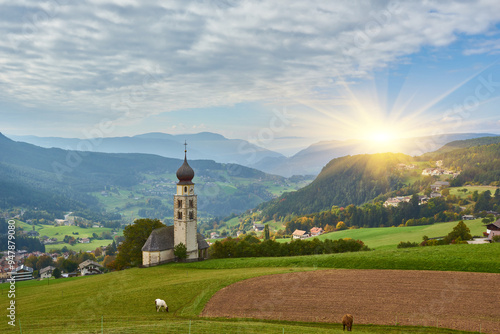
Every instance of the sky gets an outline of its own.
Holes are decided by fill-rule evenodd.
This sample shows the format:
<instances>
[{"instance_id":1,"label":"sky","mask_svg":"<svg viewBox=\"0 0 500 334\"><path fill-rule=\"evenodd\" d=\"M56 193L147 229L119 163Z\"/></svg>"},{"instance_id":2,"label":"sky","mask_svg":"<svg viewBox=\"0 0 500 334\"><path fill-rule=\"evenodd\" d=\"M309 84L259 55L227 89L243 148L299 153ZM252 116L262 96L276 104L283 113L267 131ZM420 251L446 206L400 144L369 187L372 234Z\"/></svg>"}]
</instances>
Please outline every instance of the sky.
<instances>
[{"instance_id":1,"label":"sky","mask_svg":"<svg viewBox=\"0 0 500 334\"><path fill-rule=\"evenodd\" d=\"M323 140L365 139L382 142L403 137L472 132L500 133L499 97L500 93L500 2L496 0L478 1L183 1L96 0L72 2L65 0L0 0L0 95L0 130L3 134L69 137L129 136L151 132L161 132L173 134L215 132L230 138L244 139L267 148L290 153L306 145Z\"/></svg>"}]
</instances>

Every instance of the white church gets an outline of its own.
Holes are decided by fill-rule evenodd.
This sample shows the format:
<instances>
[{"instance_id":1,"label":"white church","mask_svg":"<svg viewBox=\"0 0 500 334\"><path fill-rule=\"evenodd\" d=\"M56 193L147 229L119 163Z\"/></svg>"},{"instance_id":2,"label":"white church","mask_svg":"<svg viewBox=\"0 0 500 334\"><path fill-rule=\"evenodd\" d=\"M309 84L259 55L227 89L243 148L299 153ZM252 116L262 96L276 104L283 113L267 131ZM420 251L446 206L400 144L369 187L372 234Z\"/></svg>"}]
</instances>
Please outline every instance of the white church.
<instances>
[{"instance_id":1,"label":"white church","mask_svg":"<svg viewBox=\"0 0 500 334\"><path fill-rule=\"evenodd\" d=\"M194 191L194 184L192 180L194 177L194 171L189 165L187 161L187 150L185 150L185 156L184 163L177 171L176 175L179 181L177 184L177 191L174 197L174 225L163 227L153 230L142 248L143 266L148 267L174 261L174 247L182 242L187 247L187 256L186 261L195 261L207 258L209 245L201 234L197 233L197 196Z\"/></svg>"}]
</instances>

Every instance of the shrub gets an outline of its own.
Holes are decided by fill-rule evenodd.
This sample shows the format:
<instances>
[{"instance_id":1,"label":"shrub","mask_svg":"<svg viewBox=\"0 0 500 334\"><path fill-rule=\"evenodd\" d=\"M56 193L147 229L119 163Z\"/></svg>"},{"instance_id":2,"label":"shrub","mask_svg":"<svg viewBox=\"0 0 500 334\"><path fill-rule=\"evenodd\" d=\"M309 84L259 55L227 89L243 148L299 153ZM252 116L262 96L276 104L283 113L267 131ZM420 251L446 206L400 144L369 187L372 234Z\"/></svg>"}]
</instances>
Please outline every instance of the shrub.
<instances>
[{"instance_id":1,"label":"shrub","mask_svg":"<svg viewBox=\"0 0 500 334\"><path fill-rule=\"evenodd\" d=\"M407 242L401 241L397 246L397 248L403 248L418 247L419 245L420 244L416 242L412 242L408 241Z\"/></svg>"}]
</instances>

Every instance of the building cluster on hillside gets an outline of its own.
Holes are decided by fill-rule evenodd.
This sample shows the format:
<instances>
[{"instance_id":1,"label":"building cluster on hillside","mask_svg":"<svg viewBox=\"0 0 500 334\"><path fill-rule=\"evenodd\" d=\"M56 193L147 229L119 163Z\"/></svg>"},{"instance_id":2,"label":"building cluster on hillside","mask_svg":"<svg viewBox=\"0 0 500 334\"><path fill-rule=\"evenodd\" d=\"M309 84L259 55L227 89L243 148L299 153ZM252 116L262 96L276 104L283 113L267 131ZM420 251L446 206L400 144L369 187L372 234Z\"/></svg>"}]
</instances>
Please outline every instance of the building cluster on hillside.
<instances>
[{"instance_id":1,"label":"building cluster on hillside","mask_svg":"<svg viewBox=\"0 0 500 334\"><path fill-rule=\"evenodd\" d=\"M401 163L397 165L397 168L400 170L414 170L417 166L413 164L409 164L409 165L402 163Z\"/></svg>"},{"instance_id":2,"label":"building cluster on hillside","mask_svg":"<svg viewBox=\"0 0 500 334\"><path fill-rule=\"evenodd\" d=\"M427 176L431 176L448 175L452 176L454 178L460 175L460 171L454 172L454 171L442 168L437 167L435 168L427 168L423 169L422 174L422 175Z\"/></svg>"},{"instance_id":3,"label":"building cluster on hillside","mask_svg":"<svg viewBox=\"0 0 500 334\"><path fill-rule=\"evenodd\" d=\"M450 186L450 183L446 181L435 181L430 187L432 192L429 196L423 195L419 195L419 205L425 204L431 198L441 197L442 196L439 191ZM392 206L397 207L400 203L405 202L410 202L412 196L396 196L398 197L393 197L386 200L383 205L386 207Z\"/></svg>"},{"instance_id":4,"label":"building cluster on hillside","mask_svg":"<svg viewBox=\"0 0 500 334\"><path fill-rule=\"evenodd\" d=\"M308 234L305 230L302 230L296 229L292 234L293 239L304 239L315 236L318 236L324 233L324 232L323 228L313 227Z\"/></svg>"}]
</instances>

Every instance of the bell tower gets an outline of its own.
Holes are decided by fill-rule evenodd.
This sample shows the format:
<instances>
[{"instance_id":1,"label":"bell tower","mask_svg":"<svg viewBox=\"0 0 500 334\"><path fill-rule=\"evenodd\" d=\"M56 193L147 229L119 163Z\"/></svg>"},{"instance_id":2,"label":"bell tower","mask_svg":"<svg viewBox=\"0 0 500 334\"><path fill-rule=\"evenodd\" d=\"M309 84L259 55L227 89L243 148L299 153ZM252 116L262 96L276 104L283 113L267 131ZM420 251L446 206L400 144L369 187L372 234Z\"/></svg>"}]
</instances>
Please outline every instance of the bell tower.
<instances>
[{"instance_id":1,"label":"bell tower","mask_svg":"<svg viewBox=\"0 0 500 334\"><path fill-rule=\"evenodd\" d=\"M184 162L177 171L176 175L179 180L177 184L177 191L174 197L174 244L175 246L182 242L187 247L187 260L198 259L197 225L197 196L194 191L194 184L192 180L194 177L194 171L189 165L187 161L187 144L185 141L185 157Z\"/></svg>"}]
</instances>

